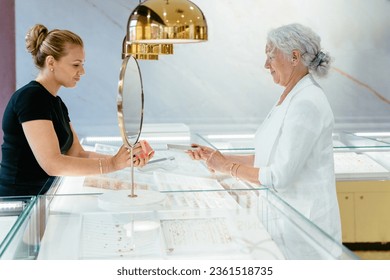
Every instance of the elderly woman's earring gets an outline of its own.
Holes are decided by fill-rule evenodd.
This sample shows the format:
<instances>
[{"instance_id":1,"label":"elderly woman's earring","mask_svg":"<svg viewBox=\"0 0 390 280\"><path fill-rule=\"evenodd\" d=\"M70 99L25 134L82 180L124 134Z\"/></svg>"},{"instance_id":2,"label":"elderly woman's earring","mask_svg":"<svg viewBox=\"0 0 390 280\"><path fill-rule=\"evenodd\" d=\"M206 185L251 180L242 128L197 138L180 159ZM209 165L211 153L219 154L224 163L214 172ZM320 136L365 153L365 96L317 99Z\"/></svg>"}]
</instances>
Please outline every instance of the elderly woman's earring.
<instances>
[{"instance_id":1,"label":"elderly woman's earring","mask_svg":"<svg viewBox=\"0 0 390 280\"><path fill-rule=\"evenodd\" d=\"M52 72L55 70L52 68L49 70Z\"/></svg>"}]
</instances>

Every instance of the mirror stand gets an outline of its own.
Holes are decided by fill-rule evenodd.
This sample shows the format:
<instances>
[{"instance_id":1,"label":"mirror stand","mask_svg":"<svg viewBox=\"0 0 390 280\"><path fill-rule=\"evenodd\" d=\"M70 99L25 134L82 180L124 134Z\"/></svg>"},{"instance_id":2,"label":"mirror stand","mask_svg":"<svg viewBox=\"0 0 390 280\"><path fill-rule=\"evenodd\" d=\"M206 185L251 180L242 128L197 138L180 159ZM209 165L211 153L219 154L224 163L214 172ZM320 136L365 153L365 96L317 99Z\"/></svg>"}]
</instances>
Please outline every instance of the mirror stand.
<instances>
[{"instance_id":1,"label":"mirror stand","mask_svg":"<svg viewBox=\"0 0 390 280\"><path fill-rule=\"evenodd\" d=\"M128 56L123 59L118 86L117 111L118 115L118 122L123 142L130 152L131 160L133 157L133 149L138 142L142 129L144 101L142 81L138 64L136 59L132 56ZM134 181L134 165L132 161L131 166L131 192L129 195L129 190L119 190L107 192L99 196L98 200L100 208L111 211L123 211L130 210L135 207L139 208L146 207L161 203L165 199L165 195L157 191L151 190L137 190L137 194L135 194L136 185Z\"/></svg>"},{"instance_id":2,"label":"mirror stand","mask_svg":"<svg viewBox=\"0 0 390 280\"><path fill-rule=\"evenodd\" d=\"M135 193L135 189L134 172L134 164L133 160L131 160L131 192L128 196L128 197L133 198L137 197L137 195ZM132 159L133 157L133 148L130 148L130 158Z\"/></svg>"}]
</instances>

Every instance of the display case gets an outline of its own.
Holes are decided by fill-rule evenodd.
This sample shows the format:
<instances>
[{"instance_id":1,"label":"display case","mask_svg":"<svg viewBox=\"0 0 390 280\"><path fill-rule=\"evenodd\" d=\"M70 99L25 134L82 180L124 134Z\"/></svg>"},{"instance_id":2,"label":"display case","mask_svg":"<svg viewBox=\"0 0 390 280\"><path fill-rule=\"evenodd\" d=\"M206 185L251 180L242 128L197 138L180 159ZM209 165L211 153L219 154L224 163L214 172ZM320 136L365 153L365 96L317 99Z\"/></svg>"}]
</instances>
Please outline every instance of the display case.
<instances>
[{"instance_id":1,"label":"display case","mask_svg":"<svg viewBox=\"0 0 390 280\"><path fill-rule=\"evenodd\" d=\"M352 252L334 240L270 191L260 186L255 186L219 173L211 173L202 161L193 161L184 151L168 150L163 143L186 144L195 143L208 145L203 136L190 134L183 126L178 126L167 134L143 134L155 149L154 160L160 160L141 168L136 168L134 174L136 193L156 192L160 194L158 199L142 205L136 204L131 207L102 199L106 193L120 192L130 194L130 169L102 175L81 177L57 177L46 194L41 196L10 241L4 258L49 259L308 259L353 259L357 258ZM82 140L84 147L101 153L114 154L120 145L120 139L87 138Z\"/></svg>"},{"instance_id":2,"label":"display case","mask_svg":"<svg viewBox=\"0 0 390 280\"><path fill-rule=\"evenodd\" d=\"M101 204L98 198L103 194L51 195L40 196L32 212L38 213L39 223L32 223L25 219L26 224L22 225L9 243L9 248L22 248L37 247L35 259L42 260L82 260L109 259L113 260L134 259L162 259L169 260L192 259L262 259L273 260L296 259L357 259L356 255L321 230L268 190L252 190L240 190L168 191L162 192L164 199L160 202L142 207L112 211ZM14 258L12 250L3 256ZM26 235L30 236L33 231L36 238L25 239ZM29 242L40 239L39 244ZM29 253L23 254L31 258Z\"/></svg>"},{"instance_id":3,"label":"display case","mask_svg":"<svg viewBox=\"0 0 390 280\"><path fill-rule=\"evenodd\" d=\"M253 134L241 130L234 133L213 134L192 133L186 125L176 125L164 127L147 127L140 137L149 141L155 150L154 161L142 168L135 168L134 177L137 193L146 194L151 191L159 194L158 199L145 204L131 207L116 204L102 199L106 194L117 192L130 193L130 168L109 174L81 177L59 177L55 179L46 195L41 196L8 244L6 258L62 259L165 259L214 258L239 259L356 259L355 255L344 246L339 244L269 190L261 186L237 180L227 175L210 172L202 161L193 161L184 151L167 150L167 143L188 145L194 143L210 146L227 153L253 153ZM370 206L358 204L357 199L363 200L355 183L364 180L370 182L385 182L382 187L387 190L387 171L382 169L379 173L367 172L364 177L338 172L337 182L344 242L356 242L357 233L365 235L361 229L367 221L358 219ZM354 146L345 140L360 136L352 135L346 137L334 134L335 154L346 154L365 148L355 154L367 156L386 170L386 165L378 162L370 153L379 152L381 156L386 150L386 145L377 144ZM121 139L117 137L84 137L81 142L85 148L102 153L114 154L121 145ZM385 207L387 197L382 195L383 203L378 207ZM373 188L370 184L366 186L371 196ZM339 182L355 185L346 187ZM375 221L374 232L378 232L375 226L381 221ZM364 194L364 199L370 195Z\"/></svg>"},{"instance_id":4,"label":"display case","mask_svg":"<svg viewBox=\"0 0 390 280\"><path fill-rule=\"evenodd\" d=\"M375 137L360 133L340 133L334 136L335 166L337 182L336 181L342 223L343 237L343 242L355 249L370 248L372 249L384 247L390 240L390 219L388 216L390 209L390 144L380 137Z\"/></svg>"},{"instance_id":5,"label":"display case","mask_svg":"<svg viewBox=\"0 0 390 280\"><path fill-rule=\"evenodd\" d=\"M385 244L390 242L390 219L388 215L390 209L390 133L383 132L372 133L334 132L333 137L336 183L342 223L343 243L370 243ZM210 134L203 133L198 136L209 144L208 145L228 153L253 153L254 132L246 131L226 132Z\"/></svg>"},{"instance_id":6,"label":"display case","mask_svg":"<svg viewBox=\"0 0 390 280\"><path fill-rule=\"evenodd\" d=\"M27 196L23 197L0 197L0 259L15 258L29 259L29 256L35 256L36 247L22 248L17 246L11 241L14 239L22 240L24 237L29 238L34 236L37 228L36 219L31 222L35 223L30 225L31 217L35 216L34 212L36 211L36 197ZM34 234L30 235L29 229L33 230ZM22 232L26 234L25 236L19 236ZM33 243L38 244L37 240Z\"/></svg>"},{"instance_id":7,"label":"display case","mask_svg":"<svg viewBox=\"0 0 390 280\"><path fill-rule=\"evenodd\" d=\"M184 191L215 190L219 191L227 189L243 190L250 189L261 189L262 187L233 179L228 175L210 172L204 162L192 160L184 150L169 150L167 144L189 145L195 143L202 145L210 145L200 134L192 133L187 126L179 124L174 124L171 126L147 126L141 135L141 139L146 139L151 145L155 151L153 159L145 166L141 168L135 168L134 173L134 180L139 190L143 190L149 188L159 192L172 191ZM83 177L62 177L57 179L61 181L52 185L52 189L55 189L55 193L60 194L99 193L105 193L114 190L122 190L131 188L131 171L129 167L120 171L108 174ZM85 148L100 153L112 155L116 153L122 143L120 138L116 137L84 137L81 142ZM157 130L162 130L159 132L152 132Z\"/></svg>"}]
</instances>

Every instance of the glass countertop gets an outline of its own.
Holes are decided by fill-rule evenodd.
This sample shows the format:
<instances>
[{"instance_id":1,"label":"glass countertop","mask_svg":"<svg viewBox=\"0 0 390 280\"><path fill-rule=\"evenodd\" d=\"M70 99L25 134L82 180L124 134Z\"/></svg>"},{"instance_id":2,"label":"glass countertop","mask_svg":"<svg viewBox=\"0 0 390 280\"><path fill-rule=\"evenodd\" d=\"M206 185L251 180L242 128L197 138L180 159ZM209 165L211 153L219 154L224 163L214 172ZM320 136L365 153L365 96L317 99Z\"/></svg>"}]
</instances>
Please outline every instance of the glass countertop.
<instances>
[{"instance_id":1,"label":"glass countertop","mask_svg":"<svg viewBox=\"0 0 390 280\"><path fill-rule=\"evenodd\" d=\"M162 134L145 134L157 149L153 160L161 160L141 168L135 169L135 179L140 189L148 188L163 192L176 191L217 190L233 189L237 190L250 188L261 189L265 187L236 180L228 176L218 173L210 173L203 161L192 161L186 153L166 149L166 141L169 133L169 142L175 144L185 144L196 143L209 146L226 153L249 154L254 153L254 132L242 130L234 132L226 130L220 133L208 134L191 133L184 127L177 128ZM343 132L333 133L333 140L335 164L335 171L337 180L380 179L390 179L390 144L381 139L379 135ZM65 193L79 193L75 188L82 189L82 192L103 192L107 189L130 189L130 168L125 170L101 176L92 176L83 178L79 180L71 180L71 187L61 188L61 192L68 189ZM119 146L106 144L112 142L94 142L89 138L83 142L90 145L95 152L114 154ZM184 138L179 138L184 135L188 135ZM381 133L381 137L386 136Z\"/></svg>"},{"instance_id":2,"label":"glass countertop","mask_svg":"<svg viewBox=\"0 0 390 280\"><path fill-rule=\"evenodd\" d=\"M349 151L353 150L357 152L384 151L390 151L390 142L382 138L378 137L372 137L367 134L348 132L343 132L341 133L334 133L333 136L334 148L335 152L344 151Z\"/></svg>"},{"instance_id":3,"label":"glass countertop","mask_svg":"<svg viewBox=\"0 0 390 280\"><path fill-rule=\"evenodd\" d=\"M141 168L134 168L134 180L136 190L152 190L164 193L171 192L189 192L211 190L217 191L234 190L261 189L265 187L234 179L228 175L215 172L210 172L203 161L192 160L184 151L162 149L156 150L153 159L145 166ZM80 177L63 177L53 183L52 189L56 189L57 194L101 193L113 190L131 190L131 168L127 168L116 172L108 174ZM119 147L105 144L96 143L92 150L101 153L114 154Z\"/></svg>"},{"instance_id":4,"label":"glass countertop","mask_svg":"<svg viewBox=\"0 0 390 280\"><path fill-rule=\"evenodd\" d=\"M39 210L39 223L30 223L26 226L19 228L19 234L15 234L8 251L7 257L12 258L17 251L12 248L19 248L19 259L21 248L38 247L35 258L41 260L48 259L52 260L65 259L69 260L122 259L164 259L169 260L192 259L262 259L273 260L296 259L359 259L353 253L333 239L268 190L244 190L238 191L171 192L163 194L163 200L146 205L114 210L107 208L107 203L102 203L104 194L52 195L40 196L36 206ZM33 238L25 239L35 230L36 236L42 236L36 245Z\"/></svg>"},{"instance_id":5,"label":"glass countertop","mask_svg":"<svg viewBox=\"0 0 390 280\"><path fill-rule=\"evenodd\" d=\"M371 134L347 132L335 132L333 135L333 143L334 151L338 152L356 150L361 152L364 151L390 151L390 136L385 136L388 134ZM232 132L226 133L200 134L196 134L198 138L209 144L209 146L222 151L226 151L234 153L253 153L254 149L254 140L255 136L254 132L243 132L241 131L237 133Z\"/></svg>"}]
</instances>

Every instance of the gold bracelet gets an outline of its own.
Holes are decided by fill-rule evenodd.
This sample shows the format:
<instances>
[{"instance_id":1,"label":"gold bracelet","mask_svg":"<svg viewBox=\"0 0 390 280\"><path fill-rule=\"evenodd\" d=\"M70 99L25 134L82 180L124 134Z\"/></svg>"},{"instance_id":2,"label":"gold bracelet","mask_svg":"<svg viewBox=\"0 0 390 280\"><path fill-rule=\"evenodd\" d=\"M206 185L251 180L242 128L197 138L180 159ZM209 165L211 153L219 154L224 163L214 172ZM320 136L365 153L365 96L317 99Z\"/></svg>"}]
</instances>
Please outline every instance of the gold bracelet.
<instances>
[{"instance_id":1,"label":"gold bracelet","mask_svg":"<svg viewBox=\"0 0 390 280\"><path fill-rule=\"evenodd\" d=\"M230 167L229 172L232 178L233 177L234 177L233 173L233 169L236 164L237 163L232 163Z\"/></svg>"},{"instance_id":2,"label":"gold bracelet","mask_svg":"<svg viewBox=\"0 0 390 280\"><path fill-rule=\"evenodd\" d=\"M238 169L242 166L239 164L237 164L237 167L235 173L235 177L238 181L239 178L238 177Z\"/></svg>"},{"instance_id":3,"label":"gold bracelet","mask_svg":"<svg viewBox=\"0 0 390 280\"><path fill-rule=\"evenodd\" d=\"M103 174L103 171L102 160L103 159L99 158L99 166L100 174Z\"/></svg>"}]
</instances>

